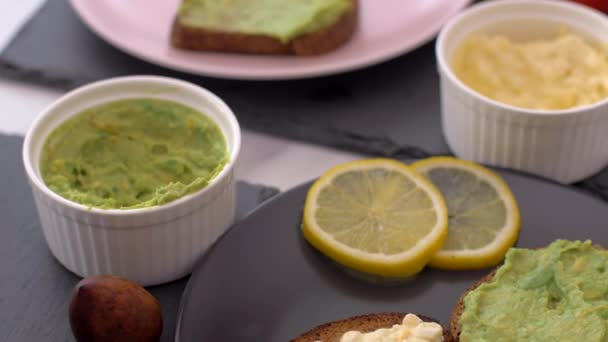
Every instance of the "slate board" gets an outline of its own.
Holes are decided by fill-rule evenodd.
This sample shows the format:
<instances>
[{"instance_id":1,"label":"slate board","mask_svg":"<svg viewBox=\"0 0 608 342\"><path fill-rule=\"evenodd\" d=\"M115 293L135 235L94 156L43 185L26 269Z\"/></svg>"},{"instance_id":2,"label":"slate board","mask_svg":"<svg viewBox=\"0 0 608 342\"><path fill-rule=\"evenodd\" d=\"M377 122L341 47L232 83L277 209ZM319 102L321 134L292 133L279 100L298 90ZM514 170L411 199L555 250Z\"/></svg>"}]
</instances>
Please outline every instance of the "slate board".
<instances>
[{"instance_id":1,"label":"slate board","mask_svg":"<svg viewBox=\"0 0 608 342\"><path fill-rule=\"evenodd\" d=\"M67 312L69 294L72 288L81 279L65 269L54 259L47 247L42 234L32 197L21 161L21 148L23 139L21 137L0 135L0 228L0 341L72 341ZM164 321L164 332L161 341L173 341L175 327L179 303L187 278L169 284L153 287L148 289L162 304ZM276 189L244 183L239 183L237 187L237 215L240 219L262 202L278 193Z\"/></svg>"}]
</instances>

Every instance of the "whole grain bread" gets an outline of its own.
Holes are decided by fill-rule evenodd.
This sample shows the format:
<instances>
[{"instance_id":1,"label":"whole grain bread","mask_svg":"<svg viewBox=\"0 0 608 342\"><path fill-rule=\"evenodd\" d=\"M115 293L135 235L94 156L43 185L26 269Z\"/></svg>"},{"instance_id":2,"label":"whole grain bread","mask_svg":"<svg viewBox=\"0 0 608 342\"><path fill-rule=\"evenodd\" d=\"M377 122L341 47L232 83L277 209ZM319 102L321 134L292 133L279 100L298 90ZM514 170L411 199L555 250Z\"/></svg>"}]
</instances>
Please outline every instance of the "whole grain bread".
<instances>
[{"instance_id":1,"label":"whole grain bread","mask_svg":"<svg viewBox=\"0 0 608 342\"><path fill-rule=\"evenodd\" d=\"M379 313L352 317L342 320L332 322L321 325L295 338L290 342L313 342L317 341L328 342L339 342L343 334L353 330L365 332L370 332L382 328L389 328L396 324L401 324L406 313ZM418 315L423 321L439 323L438 321L428 317ZM451 342L448 331L444 329L444 342Z\"/></svg>"},{"instance_id":2,"label":"whole grain bread","mask_svg":"<svg viewBox=\"0 0 608 342\"><path fill-rule=\"evenodd\" d=\"M348 11L333 25L324 29L297 37L287 42L283 42L278 39L265 35L217 31L212 29L193 27L181 23L178 17L174 20L171 36L171 46L182 49L253 54L292 54L304 56L309 55L317 55L332 51L347 42L356 30L358 19L358 0L349 0L351 5Z\"/></svg>"}]
</instances>

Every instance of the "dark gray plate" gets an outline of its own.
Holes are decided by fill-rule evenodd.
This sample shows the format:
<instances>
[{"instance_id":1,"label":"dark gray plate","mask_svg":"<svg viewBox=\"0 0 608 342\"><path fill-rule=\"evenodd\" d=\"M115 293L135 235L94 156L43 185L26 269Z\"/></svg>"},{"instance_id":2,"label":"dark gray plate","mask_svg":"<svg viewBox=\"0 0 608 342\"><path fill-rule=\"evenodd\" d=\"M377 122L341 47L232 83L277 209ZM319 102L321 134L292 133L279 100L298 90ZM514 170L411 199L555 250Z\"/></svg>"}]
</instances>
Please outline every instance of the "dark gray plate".
<instances>
[{"instance_id":1,"label":"dark gray plate","mask_svg":"<svg viewBox=\"0 0 608 342\"><path fill-rule=\"evenodd\" d=\"M360 314L393 311L413 312L433 317L448 324L451 310L464 290L488 271L452 272L427 269L415 279L397 286L377 286L354 279L312 249L302 238L299 229L302 208L309 184L305 184L277 197L253 213L223 237L198 265L182 298L182 305L176 337L178 342L211 341L225 341L286 342L297 335L325 322ZM521 208L522 228L518 246L525 247L543 246L556 239L591 239L598 244L607 245L608 231L608 205L595 198L571 188L508 172L501 172L510 185Z\"/></svg>"}]
</instances>

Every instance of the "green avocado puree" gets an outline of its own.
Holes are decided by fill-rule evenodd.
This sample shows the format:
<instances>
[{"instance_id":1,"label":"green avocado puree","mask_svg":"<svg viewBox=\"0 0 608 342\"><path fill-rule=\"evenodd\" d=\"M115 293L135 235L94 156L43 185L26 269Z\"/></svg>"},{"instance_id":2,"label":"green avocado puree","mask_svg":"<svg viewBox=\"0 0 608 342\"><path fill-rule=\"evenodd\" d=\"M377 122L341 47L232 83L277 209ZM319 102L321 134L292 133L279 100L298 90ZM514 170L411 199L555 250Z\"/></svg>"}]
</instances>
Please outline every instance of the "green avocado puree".
<instances>
[{"instance_id":1,"label":"green avocado puree","mask_svg":"<svg viewBox=\"0 0 608 342\"><path fill-rule=\"evenodd\" d=\"M231 32L266 35L286 42L298 36L317 31L335 24L349 9L351 5L350 0L184 0L179 12L179 19L182 23L194 27Z\"/></svg>"},{"instance_id":2,"label":"green avocado puree","mask_svg":"<svg viewBox=\"0 0 608 342\"><path fill-rule=\"evenodd\" d=\"M499 268L492 282L483 284L464 298L465 309L460 320L461 328L460 342L528 341L570 341L601 342L608 341L607 329L608 311L608 251L594 248L591 242L557 240L546 248L535 250L513 248L508 252L503 266Z\"/></svg>"},{"instance_id":3,"label":"green avocado puree","mask_svg":"<svg viewBox=\"0 0 608 342\"><path fill-rule=\"evenodd\" d=\"M46 140L41 156L41 176L50 189L65 198L87 206L108 209L128 209L154 206L166 203L203 188L222 170L229 159L225 139L219 127L211 119L192 108L173 101L154 99L138 98L106 103L86 110L69 119L53 131Z\"/></svg>"}]
</instances>

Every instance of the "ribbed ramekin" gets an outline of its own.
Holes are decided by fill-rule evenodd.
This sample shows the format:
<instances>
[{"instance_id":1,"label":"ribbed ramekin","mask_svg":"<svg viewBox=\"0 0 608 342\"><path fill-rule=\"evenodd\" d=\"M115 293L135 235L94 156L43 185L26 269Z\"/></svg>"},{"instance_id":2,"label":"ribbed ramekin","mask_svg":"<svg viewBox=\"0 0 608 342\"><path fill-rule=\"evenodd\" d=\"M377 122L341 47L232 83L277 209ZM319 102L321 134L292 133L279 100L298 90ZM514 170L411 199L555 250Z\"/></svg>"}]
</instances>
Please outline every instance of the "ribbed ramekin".
<instances>
[{"instance_id":1,"label":"ribbed ramekin","mask_svg":"<svg viewBox=\"0 0 608 342\"><path fill-rule=\"evenodd\" d=\"M53 255L69 270L82 277L100 274L110 274L120 276L147 286L168 282L187 275L200 255L210 247L234 220L235 210L235 189L234 168L238 161L241 141L239 124L231 110L223 101L209 91L190 83L169 78L149 76L134 76L117 78L94 83L72 91L52 104L41 113L27 133L23 147L23 161L33 193L45 239ZM41 152L47 137L51 131L67 119L87 108L103 103L121 99L141 97L173 100L197 109L215 121L225 136L230 157L230 161L207 187L169 203L149 208L122 210L106 210L84 206L65 199L47 188L41 177L39 166Z\"/></svg>"},{"instance_id":2,"label":"ribbed ramekin","mask_svg":"<svg viewBox=\"0 0 608 342\"><path fill-rule=\"evenodd\" d=\"M571 183L588 177L599 171L608 164L608 100L585 106L564 110L547 111L522 109L498 102L481 95L462 83L451 70L451 58L456 47L472 32L486 32L499 33L519 39L530 39L546 37L565 27L593 41L608 42L608 18L603 14L580 5L564 1L542 0L494 0L473 6L450 21L442 30L436 43L436 52L440 77L442 122L443 131L448 144L454 153L459 157L482 163L520 170L542 176L563 183Z\"/></svg>"}]
</instances>

